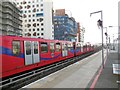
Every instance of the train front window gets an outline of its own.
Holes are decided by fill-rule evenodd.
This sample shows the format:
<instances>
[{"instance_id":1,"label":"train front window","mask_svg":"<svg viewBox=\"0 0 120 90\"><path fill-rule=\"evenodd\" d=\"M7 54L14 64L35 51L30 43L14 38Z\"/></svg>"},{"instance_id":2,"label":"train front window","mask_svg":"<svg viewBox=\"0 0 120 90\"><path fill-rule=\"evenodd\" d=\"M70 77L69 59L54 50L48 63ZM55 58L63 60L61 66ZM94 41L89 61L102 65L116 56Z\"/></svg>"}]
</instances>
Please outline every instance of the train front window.
<instances>
[{"instance_id":1,"label":"train front window","mask_svg":"<svg viewBox=\"0 0 120 90\"><path fill-rule=\"evenodd\" d=\"M48 47L47 43L41 43L41 47L40 45L41 49L41 53L47 53L48 51Z\"/></svg>"},{"instance_id":2,"label":"train front window","mask_svg":"<svg viewBox=\"0 0 120 90\"><path fill-rule=\"evenodd\" d=\"M18 56L20 53L20 41L13 41L12 44L12 51L14 56Z\"/></svg>"}]
</instances>

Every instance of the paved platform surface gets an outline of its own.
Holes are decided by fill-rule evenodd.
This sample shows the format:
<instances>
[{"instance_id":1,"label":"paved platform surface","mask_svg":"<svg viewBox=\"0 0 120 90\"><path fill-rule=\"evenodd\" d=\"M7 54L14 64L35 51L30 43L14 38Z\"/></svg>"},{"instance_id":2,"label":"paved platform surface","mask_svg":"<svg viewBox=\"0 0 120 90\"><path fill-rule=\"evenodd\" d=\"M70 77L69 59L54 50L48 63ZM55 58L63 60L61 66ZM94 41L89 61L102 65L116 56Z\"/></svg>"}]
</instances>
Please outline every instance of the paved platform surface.
<instances>
[{"instance_id":1,"label":"paved platform surface","mask_svg":"<svg viewBox=\"0 0 120 90\"><path fill-rule=\"evenodd\" d=\"M90 84L90 83L95 76L100 67L102 62L101 57L102 56L101 51L100 51L96 53L76 63L65 68L50 75L34 82L34 83L28 85L22 88L87 88ZM96 83L96 87L98 87L97 85ZM106 54L105 55L106 57Z\"/></svg>"},{"instance_id":2,"label":"paved platform surface","mask_svg":"<svg viewBox=\"0 0 120 90\"><path fill-rule=\"evenodd\" d=\"M120 75L117 75L113 74L113 69L112 64L118 64L119 63L118 56L119 58L118 53L117 51L110 50L108 56L108 58L105 64L105 66L100 75L94 88L119 88L119 90L120 90L120 83L116 83L119 81L120 81Z\"/></svg>"}]
</instances>

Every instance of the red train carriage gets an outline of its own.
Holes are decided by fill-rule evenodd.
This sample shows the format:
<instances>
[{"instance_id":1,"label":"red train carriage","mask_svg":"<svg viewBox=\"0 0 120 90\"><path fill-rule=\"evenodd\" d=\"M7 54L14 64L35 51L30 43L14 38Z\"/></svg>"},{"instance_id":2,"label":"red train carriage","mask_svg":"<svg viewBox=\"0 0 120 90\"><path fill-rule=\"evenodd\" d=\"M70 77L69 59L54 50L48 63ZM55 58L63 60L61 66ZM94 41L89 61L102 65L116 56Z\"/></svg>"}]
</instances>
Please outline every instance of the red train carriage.
<instances>
[{"instance_id":1,"label":"red train carriage","mask_svg":"<svg viewBox=\"0 0 120 90\"><path fill-rule=\"evenodd\" d=\"M83 53L83 47L81 43L79 42L74 43L76 44L76 50L75 48L76 56L77 56Z\"/></svg>"},{"instance_id":2,"label":"red train carriage","mask_svg":"<svg viewBox=\"0 0 120 90\"><path fill-rule=\"evenodd\" d=\"M0 39L2 39L2 43L0 43L0 57L2 57L2 59L0 59L0 67L2 67L2 70L0 70L0 78L3 78L9 76L25 71L29 70L43 66L59 61L64 60L68 58L74 57L74 56L82 54L87 52L87 46L83 46L79 43L73 42L75 43L68 41L50 40L35 38L28 38L9 36L0 36Z\"/></svg>"},{"instance_id":3,"label":"red train carriage","mask_svg":"<svg viewBox=\"0 0 120 90\"><path fill-rule=\"evenodd\" d=\"M84 44L83 47L83 53L87 53L87 44Z\"/></svg>"},{"instance_id":4,"label":"red train carriage","mask_svg":"<svg viewBox=\"0 0 120 90\"><path fill-rule=\"evenodd\" d=\"M74 55L74 50L72 42L65 41L51 40L40 39L32 38L26 38L10 36L1 36L0 38L2 38L2 44L0 44L0 47L2 51L0 54L0 55L2 58L2 60L0 60L1 65L2 69L0 72L0 76L5 77L18 73L29 70L35 68L43 66L55 62L69 58L73 57Z\"/></svg>"}]
</instances>

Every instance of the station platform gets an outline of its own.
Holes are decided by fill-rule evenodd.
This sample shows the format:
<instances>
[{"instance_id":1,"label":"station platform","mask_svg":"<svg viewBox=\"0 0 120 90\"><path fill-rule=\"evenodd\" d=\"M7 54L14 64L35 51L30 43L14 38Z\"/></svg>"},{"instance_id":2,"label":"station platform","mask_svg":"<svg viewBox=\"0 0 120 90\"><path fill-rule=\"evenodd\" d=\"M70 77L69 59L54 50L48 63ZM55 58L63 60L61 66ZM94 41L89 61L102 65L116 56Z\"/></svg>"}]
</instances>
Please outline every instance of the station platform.
<instances>
[{"instance_id":1,"label":"station platform","mask_svg":"<svg viewBox=\"0 0 120 90\"><path fill-rule=\"evenodd\" d=\"M101 73L94 87L95 88L106 88L110 89L111 88L115 90L120 90L120 68L117 66L117 70L119 68L119 72L115 73L114 74L114 70L113 67L114 69L113 65L115 64L119 65L119 60L118 60L120 56L118 55L118 51L116 50L110 50L108 55L108 59L107 59L105 64L104 67L104 68Z\"/></svg>"},{"instance_id":2,"label":"station platform","mask_svg":"<svg viewBox=\"0 0 120 90\"><path fill-rule=\"evenodd\" d=\"M101 51L98 52L82 60L60 70L47 76L32 83L26 86L22 87L22 89L27 88L90 88L90 87L93 82L92 82L94 79L96 75L102 64L102 60L101 59L102 55ZM104 56L106 57L106 49L104 52ZM96 85L95 87L97 87Z\"/></svg>"}]
</instances>

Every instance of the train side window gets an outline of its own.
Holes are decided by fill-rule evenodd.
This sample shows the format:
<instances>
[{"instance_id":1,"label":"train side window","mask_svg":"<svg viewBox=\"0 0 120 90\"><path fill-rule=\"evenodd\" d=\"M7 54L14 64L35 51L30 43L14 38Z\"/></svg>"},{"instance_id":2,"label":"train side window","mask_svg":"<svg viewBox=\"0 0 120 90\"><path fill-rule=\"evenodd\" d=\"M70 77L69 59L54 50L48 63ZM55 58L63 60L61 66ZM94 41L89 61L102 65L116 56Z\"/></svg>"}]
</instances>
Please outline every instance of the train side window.
<instances>
[{"instance_id":1,"label":"train side window","mask_svg":"<svg viewBox=\"0 0 120 90\"><path fill-rule=\"evenodd\" d=\"M12 51L14 56L18 56L20 53L20 41L13 41L12 44Z\"/></svg>"},{"instance_id":2,"label":"train side window","mask_svg":"<svg viewBox=\"0 0 120 90\"><path fill-rule=\"evenodd\" d=\"M56 52L59 52L61 48L60 45L60 43L56 43Z\"/></svg>"},{"instance_id":3,"label":"train side window","mask_svg":"<svg viewBox=\"0 0 120 90\"><path fill-rule=\"evenodd\" d=\"M25 45L26 49L26 55L31 55L31 42L27 41L29 42L26 42L26 47Z\"/></svg>"},{"instance_id":4,"label":"train side window","mask_svg":"<svg viewBox=\"0 0 120 90\"><path fill-rule=\"evenodd\" d=\"M41 53L47 53L48 51L48 47L47 43L41 43L41 47L40 45L41 49Z\"/></svg>"},{"instance_id":5,"label":"train side window","mask_svg":"<svg viewBox=\"0 0 120 90\"><path fill-rule=\"evenodd\" d=\"M54 43L50 43L50 52L54 52Z\"/></svg>"}]
</instances>

